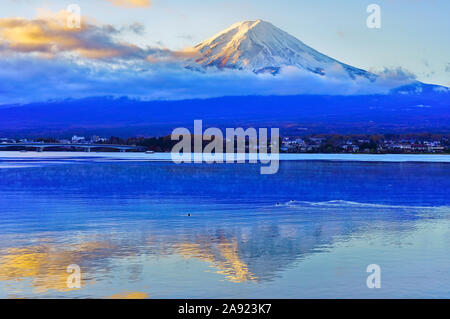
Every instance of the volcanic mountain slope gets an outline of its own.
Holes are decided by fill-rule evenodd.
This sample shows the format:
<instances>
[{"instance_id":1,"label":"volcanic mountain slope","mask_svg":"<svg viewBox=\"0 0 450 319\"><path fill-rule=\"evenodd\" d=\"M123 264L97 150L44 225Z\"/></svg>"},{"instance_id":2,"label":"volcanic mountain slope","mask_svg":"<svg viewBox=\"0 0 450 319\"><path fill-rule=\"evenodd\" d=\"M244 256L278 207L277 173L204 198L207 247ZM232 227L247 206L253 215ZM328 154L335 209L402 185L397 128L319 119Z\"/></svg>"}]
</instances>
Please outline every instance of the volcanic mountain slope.
<instances>
[{"instance_id":1,"label":"volcanic mountain slope","mask_svg":"<svg viewBox=\"0 0 450 319\"><path fill-rule=\"evenodd\" d=\"M329 71L345 70L352 79L363 77L374 80L376 76L366 71L347 65L329 57L313 49L289 34L269 23L261 20L237 23L213 37L203 42L195 47L201 55L192 63L187 68L195 69L211 67L250 70L256 73L268 73L277 74L283 66L294 66L307 71L326 76Z\"/></svg>"}]
</instances>

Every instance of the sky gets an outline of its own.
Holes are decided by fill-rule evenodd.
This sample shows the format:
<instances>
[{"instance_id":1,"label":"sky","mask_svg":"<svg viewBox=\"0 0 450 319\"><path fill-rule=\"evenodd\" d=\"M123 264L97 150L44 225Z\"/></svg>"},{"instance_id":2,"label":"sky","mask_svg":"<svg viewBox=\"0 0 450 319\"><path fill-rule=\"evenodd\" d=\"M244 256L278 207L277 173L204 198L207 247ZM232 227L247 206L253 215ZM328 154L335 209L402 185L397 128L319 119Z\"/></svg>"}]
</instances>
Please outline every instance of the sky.
<instances>
[{"instance_id":1,"label":"sky","mask_svg":"<svg viewBox=\"0 0 450 319\"><path fill-rule=\"evenodd\" d=\"M239 21L260 19L270 22L318 51L347 64L373 72L397 70L426 83L450 86L450 0L314 0L279 0L275 1L261 0L228 1L216 0L55 0L1 0L0 5L0 69L0 81L16 81L29 90L30 99L39 98L60 97L61 93L50 95L50 91L67 90L70 97L77 95L76 87L85 88L82 83L74 83L74 77L83 77L92 83L92 91L98 83L98 73L93 79L92 72L100 72L108 79L107 72L114 72L113 77L122 78L118 72L126 67L135 69L146 68L142 61L164 60L166 64L152 67L160 71L166 69L172 70L167 62L185 53L191 47ZM48 19L66 19L69 4L77 4L81 10L83 28L79 33L58 29ZM369 14L365 9L373 3L381 7L381 29L369 29L365 23ZM51 78L50 84L58 86L58 77L68 75L64 81L71 81L64 88L50 87L44 92L36 87L39 83L30 83L38 77ZM15 100L11 87L0 87L0 94L6 94L8 102ZM158 95L169 98L177 88L171 84L170 93ZM171 72L162 74L162 78L173 79ZM113 84L107 81L101 88L108 94L106 87ZM17 81L19 69L25 73L21 79ZM40 66L46 66L46 73L39 73ZM185 82L180 82L181 88L188 90ZM132 82L140 82L142 78L134 78ZM42 20L47 21L43 28ZM157 85L153 78L152 85Z\"/></svg>"}]
</instances>

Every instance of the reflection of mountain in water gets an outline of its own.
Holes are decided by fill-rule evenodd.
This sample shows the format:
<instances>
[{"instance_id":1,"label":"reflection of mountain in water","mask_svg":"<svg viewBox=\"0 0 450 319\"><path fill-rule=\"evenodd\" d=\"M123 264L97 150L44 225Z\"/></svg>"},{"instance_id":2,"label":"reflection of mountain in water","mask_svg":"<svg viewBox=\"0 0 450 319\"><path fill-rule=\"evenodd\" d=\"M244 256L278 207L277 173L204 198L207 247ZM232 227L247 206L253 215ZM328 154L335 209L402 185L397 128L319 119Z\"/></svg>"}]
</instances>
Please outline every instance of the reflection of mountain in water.
<instances>
[{"instance_id":1,"label":"reflection of mountain in water","mask_svg":"<svg viewBox=\"0 0 450 319\"><path fill-rule=\"evenodd\" d=\"M245 262L240 259L238 245L236 240L228 241L226 239L222 239L220 243L216 243L212 244L206 240L193 243L182 243L175 246L176 252L187 259L196 258L209 263L217 269L217 273L225 275L227 280L237 283L248 281L254 281L258 279L253 273L249 271L248 266Z\"/></svg>"},{"instance_id":2,"label":"reflection of mountain in water","mask_svg":"<svg viewBox=\"0 0 450 319\"><path fill-rule=\"evenodd\" d=\"M389 206L372 207L363 205L356 207L356 203L351 207L344 203L340 206L333 204L334 208L312 207L308 204L287 205L278 209L271 209L271 216L261 216L238 226L227 225L227 221L220 218L214 218L214 223L222 226L204 226L197 224L197 229L191 232L185 227L181 233L174 233L157 242L153 241L151 248L153 252L160 249L166 254L178 254L187 259L196 259L206 262L216 269L217 273L224 275L228 281L237 282L255 281L256 282L269 281L288 268L294 263L302 260L313 254L325 251L337 243L348 240L370 230L385 230L400 234L405 233L415 228L415 221L425 216L427 212L435 216L439 211L449 213L449 207L435 208L413 208Z\"/></svg>"},{"instance_id":3,"label":"reflection of mountain in water","mask_svg":"<svg viewBox=\"0 0 450 319\"><path fill-rule=\"evenodd\" d=\"M231 221L218 217L192 223L182 218L167 223L141 220L138 227L132 224L122 227L122 232L111 235L102 235L103 242L83 242L66 246L49 241L38 245L0 249L0 281L18 281L29 280L37 292L52 289L61 292L69 291L65 285L67 265L74 263L79 264L87 274L86 284L107 277L113 270L112 264L115 259L130 258L141 255L158 257L175 255L189 260L194 259L207 263L216 273L224 276L226 280L234 283L270 281L296 262L300 261L313 254L325 251L331 246L367 231L368 227L382 229L399 234L406 233L415 227L415 220L429 211L435 218L439 212L449 212L449 207L437 208L365 207L353 207L350 212L346 203L339 206L333 204L334 208L313 207L307 204L284 205L276 209L270 208L270 215L262 215L246 221L239 220ZM143 266L128 268L130 280L138 280L142 276ZM368 226L367 219L371 220ZM346 218L341 218L344 213Z\"/></svg>"},{"instance_id":4,"label":"reflection of mountain in water","mask_svg":"<svg viewBox=\"0 0 450 319\"><path fill-rule=\"evenodd\" d=\"M185 261L194 260L206 263L223 279L236 283L248 282L259 283L273 280L296 263L345 241L370 233L395 234L395 239L408 235L421 219L448 216L448 191L450 184L448 164L429 164L293 162L281 164L280 172L273 176L259 176L259 167L250 165L176 165L169 163L131 163L52 165L39 167L1 170L0 189L0 285L28 281L31 287L43 291L54 290L66 293L62 281L66 276L66 266L72 263L79 264L94 283L113 278L120 261L130 259L124 275L128 281L139 281L145 274L146 263L140 258L153 259L170 256ZM426 208L435 205L440 207Z\"/></svg>"},{"instance_id":5,"label":"reflection of mountain in water","mask_svg":"<svg viewBox=\"0 0 450 319\"><path fill-rule=\"evenodd\" d=\"M308 234L288 227L271 226L254 228L249 236L243 233L224 236L218 240L208 237L198 239L193 243L183 243L175 246L175 251L187 259L194 258L207 262L217 269L217 273L225 275L227 280L234 282L256 281L258 282L270 280L292 263L305 257L310 254L321 250L332 241L326 242L325 238L321 238L321 228Z\"/></svg>"}]
</instances>

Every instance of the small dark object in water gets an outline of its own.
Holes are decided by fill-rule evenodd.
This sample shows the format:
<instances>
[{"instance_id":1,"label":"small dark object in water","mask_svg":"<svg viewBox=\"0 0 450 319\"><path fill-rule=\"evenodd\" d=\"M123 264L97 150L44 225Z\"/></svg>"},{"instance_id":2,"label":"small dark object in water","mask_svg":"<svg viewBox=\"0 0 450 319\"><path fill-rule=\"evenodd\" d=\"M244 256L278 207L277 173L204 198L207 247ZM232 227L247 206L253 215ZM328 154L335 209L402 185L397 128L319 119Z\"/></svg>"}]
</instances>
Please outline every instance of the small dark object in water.
<instances>
[{"instance_id":1,"label":"small dark object in water","mask_svg":"<svg viewBox=\"0 0 450 319\"><path fill-rule=\"evenodd\" d=\"M280 206L280 203L278 202L277 201L276 206Z\"/></svg>"},{"instance_id":2,"label":"small dark object in water","mask_svg":"<svg viewBox=\"0 0 450 319\"><path fill-rule=\"evenodd\" d=\"M190 215L192 214L188 213L188 217L192 216Z\"/></svg>"}]
</instances>

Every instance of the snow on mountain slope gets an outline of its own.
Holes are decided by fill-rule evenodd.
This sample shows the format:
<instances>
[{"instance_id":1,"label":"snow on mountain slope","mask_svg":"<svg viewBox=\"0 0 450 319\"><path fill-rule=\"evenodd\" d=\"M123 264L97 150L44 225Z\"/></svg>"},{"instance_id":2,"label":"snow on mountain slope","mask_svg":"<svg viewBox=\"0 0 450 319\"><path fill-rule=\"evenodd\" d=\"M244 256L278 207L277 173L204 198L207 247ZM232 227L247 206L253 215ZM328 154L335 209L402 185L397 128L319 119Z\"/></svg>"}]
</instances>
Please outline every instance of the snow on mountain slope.
<instances>
[{"instance_id":1,"label":"snow on mountain slope","mask_svg":"<svg viewBox=\"0 0 450 319\"><path fill-rule=\"evenodd\" d=\"M311 48L296 38L267 22L260 20L237 23L195 47L199 52L201 56L187 67L196 70L198 66L207 67L215 66L220 69L226 68L250 70L256 73L266 72L276 74L283 66L294 66L317 74L324 75L333 70L339 71L340 66L351 78L364 77L375 80L375 75L365 71L339 62Z\"/></svg>"}]
</instances>

